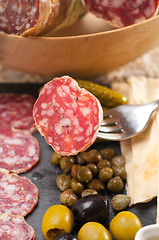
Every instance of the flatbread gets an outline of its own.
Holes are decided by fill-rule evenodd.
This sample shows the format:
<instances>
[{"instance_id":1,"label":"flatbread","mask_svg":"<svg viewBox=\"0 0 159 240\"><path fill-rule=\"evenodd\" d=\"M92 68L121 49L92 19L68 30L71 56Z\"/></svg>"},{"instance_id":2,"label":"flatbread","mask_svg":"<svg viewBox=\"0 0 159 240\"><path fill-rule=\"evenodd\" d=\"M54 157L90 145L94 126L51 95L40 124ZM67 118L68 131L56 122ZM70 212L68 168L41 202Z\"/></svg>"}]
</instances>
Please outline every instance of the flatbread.
<instances>
[{"instance_id":1,"label":"flatbread","mask_svg":"<svg viewBox=\"0 0 159 240\"><path fill-rule=\"evenodd\" d=\"M158 145L157 152L157 173L158 171L157 178L157 184L158 182L157 187L157 212L156 223L159 224L159 147ZM157 134L159 140L159 113L158 111L156 115L157 129ZM159 90L157 90L157 94L159 94Z\"/></svg>"},{"instance_id":2,"label":"flatbread","mask_svg":"<svg viewBox=\"0 0 159 240\"><path fill-rule=\"evenodd\" d=\"M157 196L157 157L158 145L157 147L158 138L156 129L157 127L156 117L156 113L154 113L148 126L144 131L137 136L131 139L127 140L121 142L121 150L126 159L126 161L127 181L126 187L127 193L131 198L131 205L141 202L146 202ZM159 87L159 79L150 78L142 77L129 77L127 87L125 82L124 84L127 88L128 94L128 100L130 104L140 104L149 102L155 100L157 95L156 92ZM121 83L121 90L123 87L123 83ZM119 92L123 93L122 90Z\"/></svg>"}]
</instances>

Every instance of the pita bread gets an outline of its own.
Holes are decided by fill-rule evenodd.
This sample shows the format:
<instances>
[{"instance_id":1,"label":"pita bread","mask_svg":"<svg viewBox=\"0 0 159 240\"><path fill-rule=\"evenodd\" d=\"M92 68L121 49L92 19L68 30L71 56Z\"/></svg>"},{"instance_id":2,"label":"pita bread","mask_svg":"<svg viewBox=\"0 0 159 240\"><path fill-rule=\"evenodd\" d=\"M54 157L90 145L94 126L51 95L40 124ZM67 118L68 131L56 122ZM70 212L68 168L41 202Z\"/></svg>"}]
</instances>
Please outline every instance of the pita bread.
<instances>
[{"instance_id":1,"label":"pita bread","mask_svg":"<svg viewBox=\"0 0 159 240\"><path fill-rule=\"evenodd\" d=\"M131 205L141 202L146 202L157 196L157 160L157 152L158 144L157 146L158 138L156 128L157 128L156 113L154 113L148 126L144 131L137 136L125 141L121 141L121 150L126 159L127 183L126 187L127 193L131 198ZM130 104L140 104L149 102L155 100L155 95L157 96L156 92L159 87L159 79L142 77L129 77L127 83L121 83L121 93L123 93L124 86L126 87L128 96L128 100Z\"/></svg>"}]
</instances>

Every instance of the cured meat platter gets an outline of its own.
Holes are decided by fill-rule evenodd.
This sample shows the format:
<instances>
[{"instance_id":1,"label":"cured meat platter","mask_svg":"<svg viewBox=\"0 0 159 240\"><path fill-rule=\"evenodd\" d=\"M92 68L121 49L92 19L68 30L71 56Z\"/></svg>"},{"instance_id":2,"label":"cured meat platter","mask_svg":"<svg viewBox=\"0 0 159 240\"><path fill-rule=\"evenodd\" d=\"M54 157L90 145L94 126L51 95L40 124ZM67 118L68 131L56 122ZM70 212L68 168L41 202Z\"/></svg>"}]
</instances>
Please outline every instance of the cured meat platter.
<instances>
[{"instance_id":1,"label":"cured meat platter","mask_svg":"<svg viewBox=\"0 0 159 240\"><path fill-rule=\"evenodd\" d=\"M53 149L48 145L43 137L37 132L32 135L38 140L40 149L40 159L37 165L36 165L30 170L24 173L20 174L20 176L24 176L31 180L39 190L39 198L38 203L34 210L29 214L25 218L27 223L33 227L35 231L36 236L36 240L44 240L44 238L41 229L42 219L45 212L49 207L55 204L61 204L60 199L60 191L56 185L56 178L62 171L58 166L54 166L51 162L51 158L53 153ZM131 211L137 215L140 219L143 226L155 223L156 221L156 198L149 202L150 203L138 204L126 210ZM0 89L0 93L13 93L22 94L24 93L29 94L37 98L41 84L1 84ZM120 155L120 148L118 142L103 141L101 142L96 142L90 147L93 148L100 149L104 148L109 147L113 148L116 154ZM109 221L117 214L113 210L110 203L109 214ZM104 194L108 196L111 202L112 195L105 191ZM77 228L72 234L76 235Z\"/></svg>"}]
</instances>

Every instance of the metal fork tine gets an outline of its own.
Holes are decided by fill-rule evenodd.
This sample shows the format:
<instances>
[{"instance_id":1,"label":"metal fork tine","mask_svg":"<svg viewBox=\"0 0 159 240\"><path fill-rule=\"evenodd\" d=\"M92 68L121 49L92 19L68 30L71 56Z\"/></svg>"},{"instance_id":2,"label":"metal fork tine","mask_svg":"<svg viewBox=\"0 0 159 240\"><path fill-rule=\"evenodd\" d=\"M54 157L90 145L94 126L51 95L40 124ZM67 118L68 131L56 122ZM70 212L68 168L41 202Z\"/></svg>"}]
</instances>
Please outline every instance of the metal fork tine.
<instances>
[{"instance_id":1,"label":"metal fork tine","mask_svg":"<svg viewBox=\"0 0 159 240\"><path fill-rule=\"evenodd\" d=\"M110 118L107 118L103 119L103 121L101 125L102 126L110 126L117 125L117 123L116 119Z\"/></svg>"},{"instance_id":2,"label":"metal fork tine","mask_svg":"<svg viewBox=\"0 0 159 240\"><path fill-rule=\"evenodd\" d=\"M108 133L118 133L122 132L122 130L119 126L115 124L116 125L111 125L107 126L103 125L100 127L99 132Z\"/></svg>"},{"instance_id":3,"label":"metal fork tine","mask_svg":"<svg viewBox=\"0 0 159 240\"><path fill-rule=\"evenodd\" d=\"M147 104L135 105L121 105L110 110L108 110L104 111L103 115L104 117L103 122L100 128L97 136L102 139L118 141L119 140L127 139L131 137L136 135L141 132L145 129L154 110L159 109L159 100L157 100Z\"/></svg>"},{"instance_id":4,"label":"metal fork tine","mask_svg":"<svg viewBox=\"0 0 159 240\"><path fill-rule=\"evenodd\" d=\"M126 135L125 132L115 133L106 133L98 132L98 138L106 140L110 140L113 141L126 139Z\"/></svg>"}]
</instances>

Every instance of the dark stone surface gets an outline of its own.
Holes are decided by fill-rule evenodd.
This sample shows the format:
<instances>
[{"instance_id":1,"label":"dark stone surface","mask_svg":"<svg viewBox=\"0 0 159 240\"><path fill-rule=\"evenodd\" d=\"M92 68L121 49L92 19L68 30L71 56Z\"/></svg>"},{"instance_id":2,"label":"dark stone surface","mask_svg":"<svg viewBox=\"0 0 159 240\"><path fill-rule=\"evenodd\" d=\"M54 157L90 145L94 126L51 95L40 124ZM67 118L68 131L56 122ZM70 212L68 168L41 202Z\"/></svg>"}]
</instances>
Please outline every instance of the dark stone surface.
<instances>
[{"instance_id":1,"label":"dark stone surface","mask_svg":"<svg viewBox=\"0 0 159 240\"><path fill-rule=\"evenodd\" d=\"M20 176L25 176L31 180L39 189L39 199L37 207L28 215L25 218L28 224L29 224L34 228L36 235L36 240L44 240L43 233L42 235L41 229L42 219L45 212L50 206L56 204L60 204L60 190L57 189L56 182L56 178L62 171L59 167L51 164L51 158L53 153L53 149L48 145L43 136L42 138L38 132L33 135L37 138L40 146L40 160L38 164L26 173L20 174ZM140 219L143 226L155 223L156 219L156 198L148 203L138 204L130 208L126 209L136 214ZM37 98L38 92L41 85L35 84L0 84L0 93L27 93L32 95ZM100 149L108 147L112 147L117 155L120 154L119 142L112 142L106 141L104 142L97 142L92 145L90 149L95 148ZM109 228L109 223L116 214L113 210L111 206L111 198L114 196L106 191L103 194L109 197L110 206L109 207L109 217L108 222L105 226ZM77 225L73 233L75 237L78 230L78 226Z\"/></svg>"}]
</instances>

